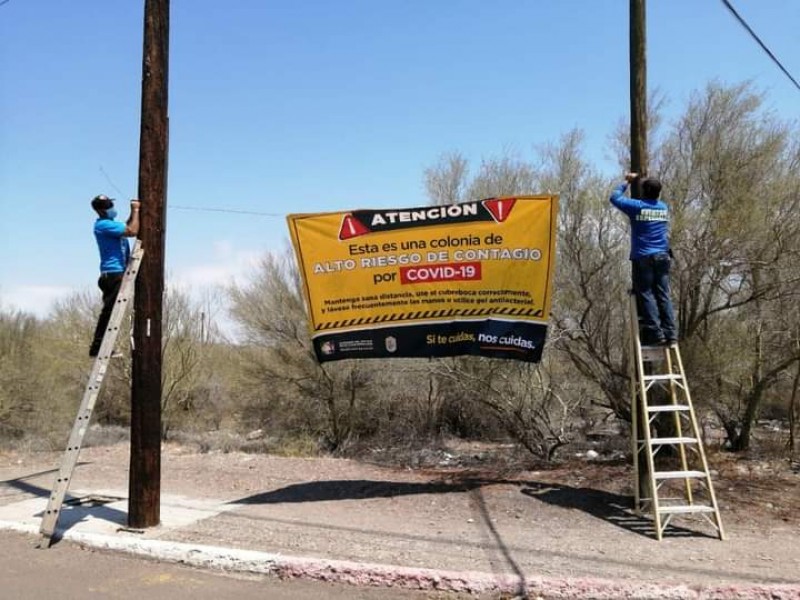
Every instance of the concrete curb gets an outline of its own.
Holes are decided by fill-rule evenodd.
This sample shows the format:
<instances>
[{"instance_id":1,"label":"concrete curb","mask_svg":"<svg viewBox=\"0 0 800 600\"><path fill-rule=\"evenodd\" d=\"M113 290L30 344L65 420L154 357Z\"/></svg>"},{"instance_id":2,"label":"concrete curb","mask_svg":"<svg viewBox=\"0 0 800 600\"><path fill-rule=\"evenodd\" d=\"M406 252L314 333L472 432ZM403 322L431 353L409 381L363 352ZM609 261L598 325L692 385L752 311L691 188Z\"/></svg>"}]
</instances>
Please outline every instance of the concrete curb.
<instances>
[{"instance_id":1,"label":"concrete curb","mask_svg":"<svg viewBox=\"0 0 800 600\"><path fill-rule=\"evenodd\" d=\"M81 532L58 530L63 539L88 548L128 554L138 557L220 571L261 574L290 579L305 579L369 586L471 593L504 593L533 598L566 600L572 599L615 600L622 598L634 600L672 599L679 600L721 600L734 598L748 600L800 600L800 585L754 585L702 586L666 585L584 578L569 579L532 577L524 579L510 574L496 574L477 572L440 571L429 569L280 555L264 552L128 537L120 537ZM38 536L38 526L0 520L0 529Z\"/></svg>"}]
</instances>

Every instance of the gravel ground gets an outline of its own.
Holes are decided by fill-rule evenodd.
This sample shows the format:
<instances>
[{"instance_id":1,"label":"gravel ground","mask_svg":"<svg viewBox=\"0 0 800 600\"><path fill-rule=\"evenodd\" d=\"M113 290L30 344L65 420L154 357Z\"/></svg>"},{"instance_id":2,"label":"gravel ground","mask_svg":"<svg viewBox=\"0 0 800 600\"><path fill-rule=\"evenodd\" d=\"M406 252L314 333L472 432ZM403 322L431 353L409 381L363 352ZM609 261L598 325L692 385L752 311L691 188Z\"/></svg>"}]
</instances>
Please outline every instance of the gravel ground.
<instances>
[{"instance_id":1,"label":"gravel ground","mask_svg":"<svg viewBox=\"0 0 800 600\"><path fill-rule=\"evenodd\" d=\"M398 469L336 458L285 458L237 453L199 453L189 448L166 444L162 460L162 492L215 501L225 506L225 512L178 529L151 529L150 538L279 554L449 572L477 572L517 578L523 598L527 581L591 582L597 580L632 586L665 586L719 598L740 596L790 598L800 597L800 476L779 464L741 461L723 454L711 457L727 540L719 541L710 525L697 521L682 521L669 528L662 542L655 541L650 522L631 513L631 470L630 465L582 461L545 470L507 473L451 467L421 470ZM48 494L61 454L0 454L0 504L15 502L33 494ZM128 446L85 448L71 486L72 490L111 489L127 490Z\"/></svg>"}]
</instances>

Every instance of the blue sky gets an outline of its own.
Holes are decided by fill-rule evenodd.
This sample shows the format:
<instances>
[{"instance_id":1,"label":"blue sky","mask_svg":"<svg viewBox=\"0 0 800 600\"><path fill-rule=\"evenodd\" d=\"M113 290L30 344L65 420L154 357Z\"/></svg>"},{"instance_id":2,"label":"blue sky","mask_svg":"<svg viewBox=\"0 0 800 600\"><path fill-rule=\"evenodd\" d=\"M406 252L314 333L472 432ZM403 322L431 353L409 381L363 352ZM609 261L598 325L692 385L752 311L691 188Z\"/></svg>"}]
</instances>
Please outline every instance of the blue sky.
<instances>
[{"instance_id":1,"label":"blue sky","mask_svg":"<svg viewBox=\"0 0 800 600\"><path fill-rule=\"evenodd\" d=\"M173 0L171 9L170 72L170 142L167 235L167 279L197 289L246 275L254 256L284 248L287 238L285 214L426 204L423 174L444 152L459 151L473 163L511 151L530 158L534 148L578 126L586 132L588 156L611 175L615 167L607 158L608 135L628 113L628 1L622 0L378 0ZM10 0L0 6L0 308L15 307L44 316L53 300L75 291L94 290L98 264L89 199L100 192L117 198L124 219L127 200L137 192L143 13L144 2L96 0ZM800 93L758 47L719 0L649 0L648 5L648 84L666 93L673 114L712 78L729 84L749 80L766 93L766 105L786 120L800 120ZM793 0L737 0L733 3L791 73L800 78L800 2ZM269 213L261 215L184 210L176 207L218 208Z\"/></svg>"}]
</instances>

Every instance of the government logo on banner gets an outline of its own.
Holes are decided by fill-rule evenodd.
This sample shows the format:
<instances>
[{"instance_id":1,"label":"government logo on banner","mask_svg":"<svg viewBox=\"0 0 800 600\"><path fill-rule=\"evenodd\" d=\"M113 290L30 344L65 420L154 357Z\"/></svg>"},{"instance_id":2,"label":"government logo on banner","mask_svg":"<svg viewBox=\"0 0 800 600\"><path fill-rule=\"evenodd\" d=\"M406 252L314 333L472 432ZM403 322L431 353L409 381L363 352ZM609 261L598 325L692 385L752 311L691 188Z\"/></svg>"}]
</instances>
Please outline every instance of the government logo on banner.
<instances>
[{"instance_id":1,"label":"government logo on banner","mask_svg":"<svg viewBox=\"0 0 800 600\"><path fill-rule=\"evenodd\" d=\"M287 220L304 287L314 348L319 362L353 358L438 357L469 354L536 362L541 359L550 308L555 252L555 225L559 198L554 195L508 197L428 207L288 215Z\"/></svg>"}]
</instances>

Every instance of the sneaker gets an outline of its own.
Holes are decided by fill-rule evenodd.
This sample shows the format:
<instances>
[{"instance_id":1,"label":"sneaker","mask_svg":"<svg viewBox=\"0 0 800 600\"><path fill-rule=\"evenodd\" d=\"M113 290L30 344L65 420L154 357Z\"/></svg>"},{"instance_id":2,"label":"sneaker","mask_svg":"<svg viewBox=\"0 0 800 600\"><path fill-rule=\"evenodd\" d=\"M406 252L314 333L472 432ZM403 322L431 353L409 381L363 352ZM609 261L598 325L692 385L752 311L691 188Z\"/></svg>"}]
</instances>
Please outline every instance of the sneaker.
<instances>
[{"instance_id":1,"label":"sneaker","mask_svg":"<svg viewBox=\"0 0 800 600\"><path fill-rule=\"evenodd\" d=\"M640 340L641 346L661 346L666 343L666 339L663 337L657 337L650 335L643 335Z\"/></svg>"}]
</instances>

